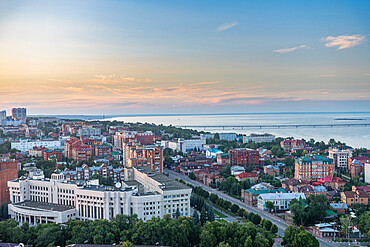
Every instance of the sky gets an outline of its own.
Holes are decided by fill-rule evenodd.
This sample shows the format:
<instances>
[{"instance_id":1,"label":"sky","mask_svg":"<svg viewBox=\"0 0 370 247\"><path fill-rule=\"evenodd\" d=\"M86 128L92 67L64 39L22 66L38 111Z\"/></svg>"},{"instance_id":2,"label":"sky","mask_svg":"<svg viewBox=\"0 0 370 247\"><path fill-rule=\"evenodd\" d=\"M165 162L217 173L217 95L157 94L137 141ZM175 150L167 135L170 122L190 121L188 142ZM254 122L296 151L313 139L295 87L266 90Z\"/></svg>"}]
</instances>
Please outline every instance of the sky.
<instances>
[{"instance_id":1,"label":"sky","mask_svg":"<svg viewBox=\"0 0 370 247\"><path fill-rule=\"evenodd\" d=\"M339 112L353 111L357 112L370 111L370 48L369 44L370 24L370 0L331 1L323 0L300 1L292 0L278 1L274 0L184 1L169 0L155 1L82 0L66 1L55 0L41 1L1 0L0 5L0 110L5 109L10 114L11 107L26 107L29 114L94 114L207 113L294 112L334 111Z\"/></svg>"}]
</instances>

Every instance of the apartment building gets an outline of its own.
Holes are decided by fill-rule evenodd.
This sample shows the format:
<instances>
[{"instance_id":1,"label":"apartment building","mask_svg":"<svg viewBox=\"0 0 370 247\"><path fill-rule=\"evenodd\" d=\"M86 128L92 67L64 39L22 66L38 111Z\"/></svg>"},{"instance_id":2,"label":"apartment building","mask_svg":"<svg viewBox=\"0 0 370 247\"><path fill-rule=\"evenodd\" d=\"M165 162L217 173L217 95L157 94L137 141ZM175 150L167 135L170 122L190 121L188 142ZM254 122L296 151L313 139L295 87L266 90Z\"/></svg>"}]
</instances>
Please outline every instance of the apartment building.
<instances>
[{"instance_id":1,"label":"apartment building","mask_svg":"<svg viewBox=\"0 0 370 247\"><path fill-rule=\"evenodd\" d=\"M306 197L304 193L265 193L267 194L262 194L258 196L258 200L257 207L262 210L268 210L265 203L269 201L273 203L274 207L274 212L284 211L289 210L290 201L294 199L298 200L302 199L306 199Z\"/></svg>"},{"instance_id":2,"label":"apartment building","mask_svg":"<svg viewBox=\"0 0 370 247\"><path fill-rule=\"evenodd\" d=\"M266 142L271 142L275 141L275 135L269 134L268 133L262 134L257 134L253 133L248 136L248 142L253 142L257 143Z\"/></svg>"},{"instance_id":3,"label":"apartment building","mask_svg":"<svg viewBox=\"0 0 370 247\"><path fill-rule=\"evenodd\" d=\"M111 177L114 183L120 182L120 181L124 180L124 169L122 168L114 168L105 164L103 164L99 166L95 166L89 167L89 166L85 164L81 166L83 167L77 167L74 171L67 169L59 173L64 176L64 180L68 181L83 180L91 180L94 175L98 175L107 178L107 177Z\"/></svg>"},{"instance_id":4,"label":"apartment building","mask_svg":"<svg viewBox=\"0 0 370 247\"><path fill-rule=\"evenodd\" d=\"M232 165L251 166L258 166L259 164L259 153L258 151L246 148L240 148L236 149L233 149L229 150L229 154L230 164Z\"/></svg>"},{"instance_id":5,"label":"apartment building","mask_svg":"<svg viewBox=\"0 0 370 247\"><path fill-rule=\"evenodd\" d=\"M207 144L206 143L206 139L200 139L198 138L194 139L190 139L186 140L182 138L177 138L179 139L173 139L175 140L161 142L161 146L170 148L173 150L180 151L184 153L188 152L189 151L193 151L194 149L203 150L203 145Z\"/></svg>"},{"instance_id":6,"label":"apartment building","mask_svg":"<svg viewBox=\"0 0 370 247\"><path fill-rule=\"evenodd\" d=\"M13 108L12 111L12 119L15 120L20 120L23 122L21 123L26 123L27 113L27 112L26 108Z\"/></svg>"},{"instance_id":7,"label":"apartment building","mask_svg":"<svg viewBox=\"0 0 370 247\"><path fill-rule=\"evenodd\" d=\"M16 179L18 176L18 170L20 170L21 166L20 162L13 160L6 160L0 159L0 204L4 203L5 202L10 202L10 194L7 186L7 182Z\"/></svg>"},{"instance_id":8,"label":"apartment building","mask_svg":"<svg viewBox=\"0 0 370 247\"><path fill-rule=\"evenodd\" d=\"M287 139L280 142L281 147L283 148L285 152L289 153L294 150L303 149L304 149L304 142L302 140L294 139Z\"/></svg>"},{"instance_id":9,"label":"apartment building","mask_svg":"<svg viewBox=\"0 0 370 247\"><path fill-rule=\"evenodd\" d=\"M123 150L123 144L132 141L140 143L142 145L149 145L154 144L154 133L151 131L125 131L121 132L116 132L114 136L114 144L115 148Z\"/></svg>"},{"instance_id":10,"label":"apartment building","mask_svg":"<svg viewBox=\"0 0 370 247\"><path fill-rule=\"evenodd\" d=\"M328 157L332 159L333 159L333 161L335 168L340 169L347 169L348 167L348 158L351 157L352 157L352 151L351 151L348 149L330 148Z\"/></svg>"},{"instance_id":11,"label":"apartment building","mask_svg":"<svg viewBox=\"0 0 370 247\"><path fill-rule=\"evenodd\" d=\"M295 174L294 178L298 180L304 180L309 182L313 182L319 180L319 179L327 176L332 177L334 173L334 167L333 160L329 158L323 156L317 155L308 155L295 160Z\"/></svg>"},{"instance_id":12,"label":"apartment building","mask_svg":"<svg viewBox=\"0 0 370 247\"><path fill-rule=\"evenodd\" d=\"M76 161L88 161L92 156L92 150L91 146L84 144L82 144L78 146L73 148L72 151L72 158Z\"/></svg>"},{"instance_id":13,"label":"apartment building","mask_svg":"<svg viewBox=\"0 0 370 247\"><path fill-rule=\"evenodd\" d=\"M3 111L0 111L0 125L6 125L6 119L7 121L6 112L5 110L1 110Z\"/></svg>"},{"instance_id":14,"label":"apartment building","mask_svg":"<svg viewBox=\"0 0 370 247\"><path fill-rule=\"evenodd\" d=\"M55 149L49 150L51 149L47 149L43 151L43 156L44 160L47 160L56 159L56 161L61 162L63 158L63 151L59 149Z\"/></svg>"},{"instance_id":15,"label":"apartment building","mask_svg":"<svg viewBox=\"0 0 370 247\"><path fill-rule=\"evenodd\" d=\"M237 134L235 133L218 133L219 137L220 140L235 141L237 137Z\"/></svg>"},{"instance_id":16,"label":"apartment building","mask_svg":"<svg viewBox=\"0 0 370 247\"><path fill-rule=\"evenodd\" d=\"M62 148L61 146L61 142L58 140L35 140L22 139L22 140L11 142L11 147L12 149L16 149L22 152L26 152L28 151L34 147L44 147L48 149L58 148Z\"/></svg>"}]
</instances>

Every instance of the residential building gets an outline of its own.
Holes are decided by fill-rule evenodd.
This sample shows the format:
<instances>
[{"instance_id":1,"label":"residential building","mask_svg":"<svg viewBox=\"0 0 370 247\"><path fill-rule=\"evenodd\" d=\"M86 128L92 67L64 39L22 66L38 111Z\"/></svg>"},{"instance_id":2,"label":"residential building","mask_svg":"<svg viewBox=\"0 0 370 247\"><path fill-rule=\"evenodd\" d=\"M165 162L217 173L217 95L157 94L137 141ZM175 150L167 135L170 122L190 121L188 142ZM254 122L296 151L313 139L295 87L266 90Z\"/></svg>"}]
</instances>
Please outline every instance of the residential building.
<instances>
[{"instance_id":1,"label":"residential building","mask_svg":"<svg viewBox=\"0 0 370 247\"><path fill-rule=\"evenodd\" d=\"M334 173L334 167L333 160L329 158L323 156L317 155L308 155L295 160L295 174L294 178L297 179L304 180L310 182L316 181L323 177L330 176L332 177Z\"/></svg>"},{"instance_id":2,"label":"residential building","mask_svg":"<svg viewBox=\"0 0 370 247\"><path fill-rule=\"evenodd\" d=\"M121 132L116 132L114 136L114 144L115 148L123 150L123 143L126 143L132 141L140 143L142 145L150 145L154 144L154 133L151 131L125 131Z\"/></svg>"},{"instance_id":3,"label":"residential building","mask_svg":"<svg viewBox=\"0 0 370 247\"><path fill-rule=\"evenodd\" d=\"M243 200L247 205L256 206L258 201L258 196L262 194L273 193L285 193L287 192L283 189L271 189L255 190L251 188L246 190L242 189L241 192L241 196Z\"/></svg>"},{"instance_id":4,"label":"residential building","mask_svg":"<svg viewBox=\"0 0 370 247\"><path fill-rule=\"evenodd\" d=\"M357 177L362 177L364 170L364 163L359 161L356 159L352 159L351 162L348 162L348 166L349 170L350 173L352 178Z\"/></svg>"},{"instance_id":5,"label":"residential building","mask_svg":"<svg viewBox=\"0 0 370 247\"><path fill-rule=\"evenodd\" d=\"M190 139L186 140L182 138L178 138L171 141L168 141L168 148L170 148L173 150L180 151L184 153L189 152L187 151L192 151L195 149L199 150L203 150L203 145L207 144L206 143L206 139Z\"/></svg>"},{"instance_id":6,"label":"residential building","mask_svg":"<svg viewBox=\"0 0 370 247\"><path fill-rule=\"evenodd\" d=\"M231 169L231 175L235 176L240 174L244 172L245 172L245 168L241 166L232 166Z\"/></svg>"},{"instance_id":7,"label":"residential building","mask_svg":"<svg viewBox=\"0 0 370 247\"><path fill-rule=\"evenodd\" d=\"M246 148L239 148L237 149L233 149L229 150L230 157L229 155L231 165L253 166L258 166L259 164L259 152L255 150Z\"/></svg>"},{"instance_id":8,"label":"residential building","mask_svg":"<svg viewBox=\"0 0 370 247\"><path fill-rule=\"evenodd\" d=\"M77 167L74 171L67 169L64 171L60 172L64 177L63 179L67 181L86 180L91 180L94 175L97 175L106 178L111 177L113 182L115 183L120 182L125 179L124 178L124 169L122 168L114 168L111 166L104 164L103 164L99 166L89 166L85 164L81 166L83 167Z\"/></svg>"},{"instance_id":9,"label":"residential building","mask_svg":"<svg viewBox=\"0 0 370 247\"><path fill-rule=\"evenodd\" d=\"M220 140L235 141L237 136L237 134L235 133L218 133L219 137Z\"/></svg>"},{"instance_id":10,"label":"residential building","mask_svg":"<svg viewBox=\"0 0 370 247\"><path fill-rule=\"evenodd\" d=\"M356 190L354 191L347 191L341 192L341 200L342 202L347 204L350 208L354 203L365 204L363 205L368 205L368 202L369 198L366 192L361 190Z\"/></svg>"},{"instance_id":11,"label":"residential building","mask_svg":"<svg viewBox=\"0 0 370 247\"><path fill-rule=\"evenodd\" d=\"M345 214L347 212L348 208L347 204L345 203L330 203L330 209L339 214Z\"/></svg>"},{"instance_id":12,"label":"residential building","mask_svg":"<svg viewBox=\"0 0 370 247\"><path fill-rule=\"evenodd\" d=\"M214 139L214 134L209 133L205 133L200 135L201 139Z\"/></svg>"},{"instance_id":13,"label":"residential building","mask_svg":"<svg viewBox=\"0 0 370 247\"><path fill-rule=\"evenodd\" d=\"M239 181L243 181L249 179L251 184L255 184L256 183L258 179L258 175L253 173L241 172L243 173L241 173L237 175L235 175L235 178Z\"/></svg>"},{"instance_id":14,"label":"residential building","mask_svg":"<svg viewBox=\"0 0 370 247\"><path fill-rule=\"evenodd\" d=\"M27 171L28 173L28 177L32 179L39 180L39 179L43 179L45 178L43 170L37 168L33 166L29 167L24 167L23 169Z\"/></svg>"},{"instance_id":15,"label":"residential building","mask_svg":"<svg viewBox=\"0 0 370 247\"><path fill-rule=\"evenodd\" d=\"M365 177L365 181L366 183L370 183L370 162L366 162L368 163L365 163L364 170Z\"/></svg>"},{"instance_id":16,"label":"residential building","mask_svg":"<svg viewBox=\"0 0 370 247\"><path fill-rule=\"evenodd\" d=\"M36 147L31 148L28 152L29 155L33 157L43 157L43 154L46 149L47 148L40 146L41 147L34 146Z\"/></svg>"},{"instance_id":17,"label":"residential building","mask_svg":"<svg viewBox=\"0 0 370 247\"><path fill-rule=\"evenodd\" d=\"M203 183L208 186L215 185L220 183L224 181L224 180L223 176L222 176L218 174L213 173L209 173L204 176L203 177Z\"/></svg>"},{"instance_id":18,"label":"residential building","mask_svg":"<svg viewBox=\"0 0 370 247\"><path fill-rule=\"evenodd\" d=\"M3 111L0 111L0 125L6 125L6 119L7 121L6 112L5 110L1 110Z\"/></svg>"},{"instance_id":19,"label":"residential building","mask_svg":"<svg viewBox=\"0 0 370 247\"><path fill-rule=\"evenodd\" d=\"M274 189L274 185L273 187L270 183L264 182L262 182L258 184L252 186L251 189L258 191L261 190L267 190Z\"/></svg>"},{"instance_id":20,"label":"residential building","mask_svg":"<svg viewBox=\"0 0 370 247\"><path fill-rule=\"evenodd\" d=\"M59 162L62 161L63 157L63 151L59 149L46 149L45 151L44 149L43 156L44 160L48 160L57 159L55 160Z\"/></svg>"},{"instance_id":21,"label":"residential building","mask_svg":"<svg viewBox=\"0 0 370 247\"><path fill-rule=\"evenodd\" d=\"M335 168L342 169L347 169L348 167L348 158L352 156L352 151L348 149L344 150L345 149L334 148L330 148L329 151L329 155L328 157L332 159L334 164Z\"/></svg>"},{"instance_id":22,"label":"residential building","mask_svg":"<svg viewBox=\"0 0 370 247\"><path fill-rule=\"evenodd\" d=\"M218 154L222 154L223 152L221 150L217 149L210 149L206 150L206 157L209 158L216 158Z\"/></svg>"},{"instance_id":23,"label":"residential building","mask_svg":"<svg viewBox=\"0 0 370 247\"><path fill-rule=\"evenodd\" d=\"M217 155L217 163L219 163L224 166L228 165L229 163L230 165L229 153L221 153Z\"/></svg>"},{"instance_id":24,"label":"residential building","mask_svg":"<svg viewBox=\"0 0 370 247\"><path fill-rule=\"evenodd\" d=\"M335 190L339 190L343 187L344 187L347 182L347 180L338 177L334 177L328 176L320 179L316 182L313 183L314 186L322 185L331 189Z\"/></svg>"},{"instance_id":25,"label":"residential building","mask_svg":"<svg viewBox=\"0 0 370 247\"><path fill-rule=\"evenodd\" d=\"M306 185L311 184L308 181L295 179L296 178L292 178L292 179L284 181L282 184L282 188L286 189L285 190L293 192L294 191L298 191L299 188Z\"/></svg>"},{"instance_id":26,"label":"residential building","mask_svg":"<svg viewBox=\"0 0 370 247\"><path fill-rule=\"evenodd\" d=\"M13 108L12 111L12 119L15 120L20 120L23 122L21 123L26 123L27 114L26 112L26 108Z\"/></svg>"},{"instance_id":27,"label":"residential building","mask_svg":"<svg viewBox=\"0 0 370 247\"><path fill-rule=\"evenodd\" d=\"M264 173L267 174L271 175L276 176L280 174L280 170L279 167L272 165L268 165L263 167L264 169Z\"/></svg>"},{"instance_id":28,"label":"residential building","mask_svg":"<svg viewBox=\"0 0 370 247\"><path fill-rule=\"evenodd\" d=\"M294 139L287 139L280 142L281 147L283 148L285 152L289 153L293 151L294 150L304 149L304 142L302 140Z\"/></svg>"},{"instance_id":29,"label":"residential building","mask_svg":"<svg viewBox=\"0 0 370 247\"><path fill-rule=\"evenodd\" d=\"M275 135L269 134L268 133L262 134L257 134L253 133L248 136L248 142L262 143L263 142L271 142L275 141Z\"/></svg>"},{"instance_id":30,"label":"residential building","mask_svg":"<svg viewBox=\"0 0 370 247\"><path fill-rule=\"evenodd\" d=\"M6 160L0 159L0 204L7 202L9 203L10 201L10 196L7 184L7 182L16 179L18 176L18 171L21 167L21 166L20 162L13 160Z\"/></svg>"},{"instance_id":31,"label":"residential building","mask_svg":"<svg viewBox=\"0 0 370 247\"><path fill-rule=\"evenodd\" d=\"M328 223L318 223L320 224L315 224L315 226L311 227L312 232L316 235L322 237L328 237L333 238L338 237L340 236L339 231L334 229L334 225L336 224Z\"/></svg>"},{"instance_id":32,"label":"residential building","mask_svg":"<svg viewBox=\"0 0 370 247\"><path fill-rule=\"evenodd\" d=\"M285 211L289 209L289 206L292 199L298 199L296 200L302 199L306 199L305 194L303 193L268 193L266 194L262 194L258 196L258 200L257 207L262 210L268 210L266 207L266 202L270 201L273 203L274 207L274 212Z\"/></svg>"},{"instance_id":33,"label":"residential building","mask_svg":"<svg viewBox=\"0 0 370 247\"><path fill-rule=\"evenodd\" d=\"M326 196L327 190L324 186L320 186L304 185L306 186L299 187L297 191L294 192L303 193L306 195L307 198L309 195L321 195L321 194Z\"/></svg>"},{"instance_id":34,"label":"residential building","mask_svg":"<svg viewBox=\"0 0 370 247\"><path fill-rule=\"evenodd\" d=\"M33 148L34 147L44 147L48 149L58 148L62 148L61 146L61 142L58 140L34 140L36 141L26 139L22 139L22 140L11 142L11 147L12 149L16 149L22 152L26 152Z\"/></svg>"},{"instance_id":35,"label":"residential building","mask_svg":"<svg viewBox=\"0 0 370 247\"><path fill-rule=\"evenodd\" d=\"M85 126L81 128L78 131L78 135L81 136L100 136L101 134L101 129L99 128L95 128L91 126Z\"/></svg>"},{"instance_id":36,"label":"residential building","mask_svg":"<svg viewBox=\"0 0 370 247\"><path fill-rule=\"evenodd\" d=\"M87 161L92 157L92 153L91 146L84 144L80 144L82 145L77 146L72 149L72 158L76 161Z\"/></svg>"}]
</instances>

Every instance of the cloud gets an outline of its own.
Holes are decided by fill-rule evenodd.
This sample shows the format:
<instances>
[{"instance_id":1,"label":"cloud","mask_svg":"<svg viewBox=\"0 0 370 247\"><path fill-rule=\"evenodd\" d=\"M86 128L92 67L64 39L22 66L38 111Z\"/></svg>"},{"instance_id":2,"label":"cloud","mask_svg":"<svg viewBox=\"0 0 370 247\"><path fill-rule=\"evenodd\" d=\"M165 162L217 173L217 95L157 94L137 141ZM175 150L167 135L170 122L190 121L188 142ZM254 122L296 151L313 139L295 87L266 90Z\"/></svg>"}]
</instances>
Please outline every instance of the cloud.
<instances>
[{"instance_id":1,"label":"cloud","mask_svg":"<svg viewBox=\"0 0 370 247\"><path fill-rule=\"evenodd\" d=\"M366 73L362 75L369 76L370 76L370 73Z\"/></svg>"},{"instance_id":2,"label":"cloud","mask_svg":"<svg viewBox=\"0 0 370 247\"><path fill-rule=\"evenodd\" d=\"M190 86L203 85L217 84L221 82L218 81L212 81L208 82L202 82L190 84Z\"/></svg>"},{"instance_id":3,"label":"cloud","mask_svg":"<svg viewBox=\"0 0 370 247\"><path fill-rule=\"evenodd\" d=\"M326 41L325 46L328 47L338 47L337 50L339 50L356 46L363 42L365 38L364 36L360 35L354 35L350 36L342 35L342 36L333 37L335 36L329 36L327 37L322 39L325 43Z\"/></svg>"},{"instance_id":4,"label":"cloud","mask_svg":"<svg viewBox=\"0 0 370 247\"><path fill-rule=\"evenodd\" d=\"M301 45L299 46L290 48L282 49L277 49L272 52L281 53L287 53L292 52L298 49L304 48L308 49L310 48L306 45Z\"/></svg>"},{"instance_id":5,"label":"cloud","mask_svg":"<svg viewBox=\"0 0 370 247\"><path fill-rule=\"evenodd\" d=\"M221 25L217 28L217 32L221 32L229 29L233 27L234 27L239 24L237 21L232 21L234 22L228 22Z\"/></svg>"},{"instance_id":6,"label":"cloud","mask_svg":"<svg viewBox=\"0 0 370 247\"><path fill-rule=\"evenodd\" d=\"M310 77L335 77L336 75L329 74L326 74L322 75L313 75Z\"/></svg>"}]
</instances>

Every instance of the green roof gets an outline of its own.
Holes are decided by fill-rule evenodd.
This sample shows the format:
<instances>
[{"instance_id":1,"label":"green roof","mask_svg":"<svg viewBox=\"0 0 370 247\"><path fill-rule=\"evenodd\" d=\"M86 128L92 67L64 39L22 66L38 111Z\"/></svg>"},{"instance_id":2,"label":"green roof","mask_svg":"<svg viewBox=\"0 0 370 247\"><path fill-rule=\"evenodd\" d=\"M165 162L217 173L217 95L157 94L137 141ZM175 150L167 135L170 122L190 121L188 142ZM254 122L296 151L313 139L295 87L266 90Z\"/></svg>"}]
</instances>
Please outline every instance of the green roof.
<instances>
[{"instance_id":1,"label":"green roof","mask_svg":"<svg viewBox=\"0 0 370 247\"><path fill-rule=\"evenodd\" d=\"M337 216L338 214L333 211L329 210L326 210L325 212L326 216Z\"/></svg>"},{"instance_id":2,"label":"green roof","mask_svg":"<svg viewBox=\"0 0 370 247\"><path fill-rule=\"evenodd\" d=\"M258 195L270 193L274 193L278 192L282 193L286 193L287 192L283 189L281 188L279 189L275 189L259 190L257 191L252 189L248 189L244 190L244 191L253 195Z\"/></svg>"}]
</instances>

